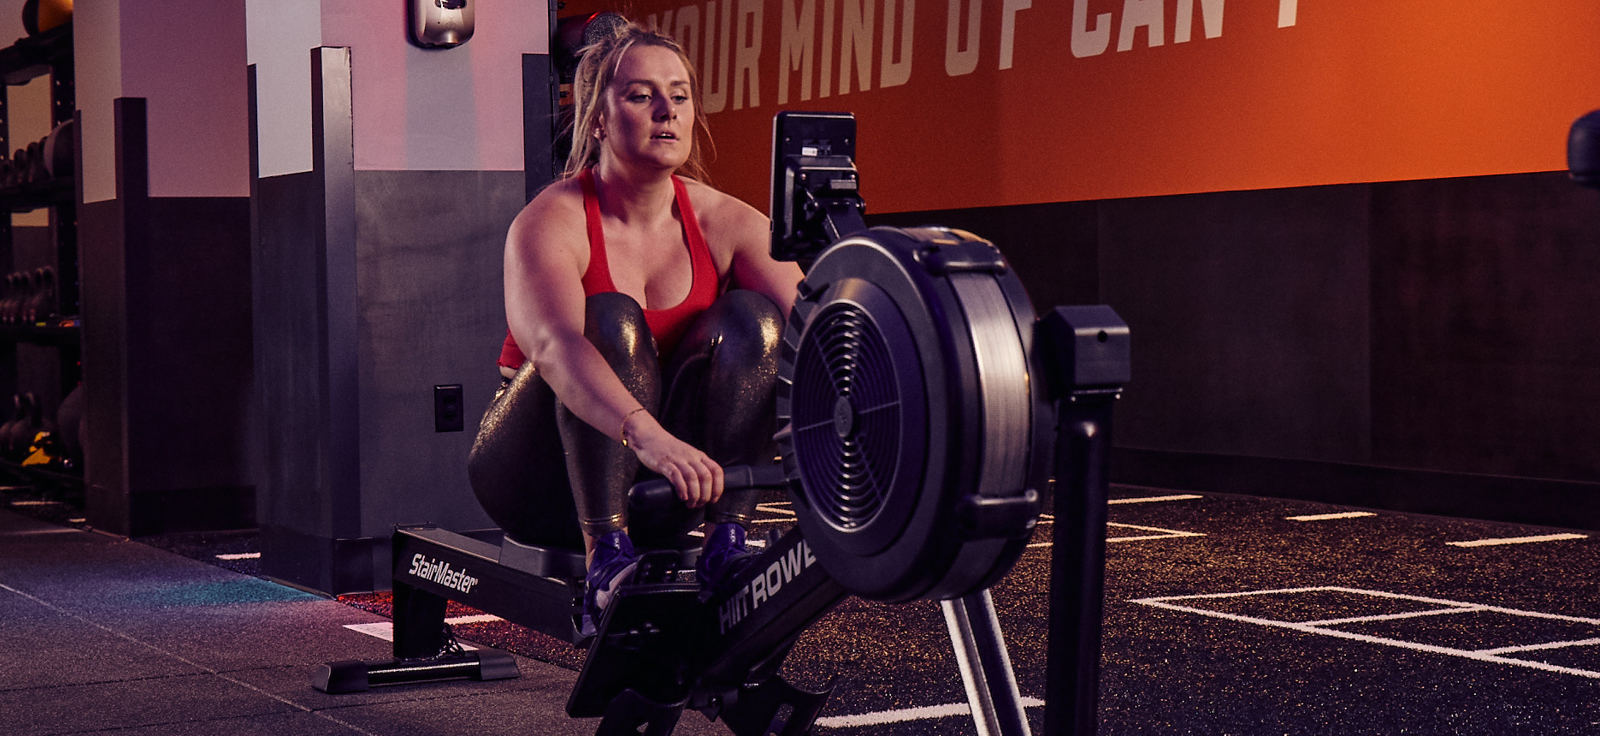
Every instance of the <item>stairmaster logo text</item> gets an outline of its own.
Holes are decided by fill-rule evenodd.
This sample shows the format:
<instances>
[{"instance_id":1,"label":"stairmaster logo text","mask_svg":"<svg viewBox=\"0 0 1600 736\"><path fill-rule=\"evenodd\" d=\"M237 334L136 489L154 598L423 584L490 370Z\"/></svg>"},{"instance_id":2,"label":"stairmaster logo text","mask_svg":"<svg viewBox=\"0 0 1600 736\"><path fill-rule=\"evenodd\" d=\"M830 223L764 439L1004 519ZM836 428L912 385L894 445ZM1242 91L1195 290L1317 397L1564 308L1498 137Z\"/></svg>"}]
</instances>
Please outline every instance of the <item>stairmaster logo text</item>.
<instances>
[{"instance_id":1,"label":"stairmaster logo text","mask_svg":"<svg viewBox=\"0 0 1600 736\"><path fill-rule=\"evenodd\" d=\"M798 545L786 552L784 556L770 564L763 575L759 575L719 607L718 616L721 633L725 633L756 609L777 595L782 587L817 562L808 544L802 539Z\"/></svg>"},{"instance_id":2,"label":"stairmaster logo text","mask_svg":"<svg viewBox=\"0 0 1600 736\"><path fill-rule=\"evenodd\" d=\"M465 593L470 593L473 586L480 580L469 575L465 569L455 570L448 563L427 559L420 553L413 556L409 574Z\"/></svg>"}]
</instances>

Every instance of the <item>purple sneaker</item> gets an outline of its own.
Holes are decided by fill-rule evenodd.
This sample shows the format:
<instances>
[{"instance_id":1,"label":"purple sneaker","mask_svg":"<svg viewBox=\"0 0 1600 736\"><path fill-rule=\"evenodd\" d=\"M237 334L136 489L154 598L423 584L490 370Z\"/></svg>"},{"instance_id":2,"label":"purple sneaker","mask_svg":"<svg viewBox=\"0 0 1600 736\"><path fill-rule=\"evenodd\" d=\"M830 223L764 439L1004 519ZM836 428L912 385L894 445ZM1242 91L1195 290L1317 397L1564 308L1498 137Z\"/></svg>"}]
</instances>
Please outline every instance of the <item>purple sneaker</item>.
<instances>
[{"instance_id":1,"label":"purple sneaker","mask_svg":"<svg viewBox=\"0 0 1600 736\"><path fill-rule=\"evenodd\" d=\"M716 591L743 570L758 555L746 548L746 531L739 523L726 522L715 525L707 535L707 540L696 566L697 577L704 591Z\"/></svg>"},{"instance_id":2,"label":"purple sneaker","mask_svg":"<svg viewBox=\"0 0 1600 736\"><path fill-rule=\"evenodd\" d=\"M608 533L597 539L586 577L586 588L580 630L582 636L592 636L596 634L602 614L621 586L630 578L638 563L638 556L635 552L630 539L622 530L616 530Z\"/></svg>"}]
</instances>

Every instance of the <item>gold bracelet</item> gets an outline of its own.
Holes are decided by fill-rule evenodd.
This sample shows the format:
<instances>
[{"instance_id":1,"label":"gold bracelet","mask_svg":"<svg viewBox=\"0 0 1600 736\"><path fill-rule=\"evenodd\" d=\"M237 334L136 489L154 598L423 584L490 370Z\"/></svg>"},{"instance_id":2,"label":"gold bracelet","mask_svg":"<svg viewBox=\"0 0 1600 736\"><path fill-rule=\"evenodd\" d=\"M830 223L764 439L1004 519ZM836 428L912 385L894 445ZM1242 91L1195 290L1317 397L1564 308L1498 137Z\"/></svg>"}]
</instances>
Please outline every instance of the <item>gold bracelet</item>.
<instances>
[{"instance_id":1,"label":"gold bracelet","mask_svg":"<svg viewBox=\"0 0 1600 736\"><path fill-rule=\"evenodd\" d=\"M621 438L622 446L625 448L629 447L629 441L626 432L626 424L629 418L635 414L642 411L646 411L645 407L641 406L625 414L619 429L619 435Z\"/></svg>"}]
</instances>

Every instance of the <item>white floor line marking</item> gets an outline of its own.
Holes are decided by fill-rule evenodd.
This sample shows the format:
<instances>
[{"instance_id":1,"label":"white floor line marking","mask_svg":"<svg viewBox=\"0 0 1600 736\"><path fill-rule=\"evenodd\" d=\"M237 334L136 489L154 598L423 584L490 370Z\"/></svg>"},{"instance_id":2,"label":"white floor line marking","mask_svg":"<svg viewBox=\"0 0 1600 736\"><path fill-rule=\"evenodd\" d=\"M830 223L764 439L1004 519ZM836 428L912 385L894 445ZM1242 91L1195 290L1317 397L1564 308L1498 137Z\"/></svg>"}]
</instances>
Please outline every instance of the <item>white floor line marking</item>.
<instances>
[{"instance_id":1,"label":"white floor line marking","mask_svg":"<svg viewBox=\"0 0 1600 736\"><path fill-rule=\"evenodd\" d=\"M1333 513L1309 515L1291 516L1285 518L1288 520L1298 521L1302 522L1332 520L1359 518L1377 516L1372 512L1342 512L1338 513Z\"/></svg>"},{"instance_id":2,"label":"white floor line marking","mask_svg":"<svg viewBox=\"0 0 1600 736\"><path fill-rule=\"evenodd\" d=\"M490 614L479 614L477 615L463 616L446 618L444 622L453 625L485 623L503 621L503 618Z\"/></svg>"},{"instance_id":3,"label":"white floor line marking","mask_svg":"<svg viewBox=\"0 0 1600 736\"><path fill-rule=\"evenodd\" d=\"M261 555L258 551L253 553L215 554L215 559L232 561L235 560L259 559Z\"/></svg>"},{"instance_id":4,"label":"white floor line marking","mask_svg":"<svg viewBox=\"0 0 1600 736\"><path fill-rule=\"evenodd\" d=\"M1134 529L1143 531L1156 532L1149 535L1121 536L1117 537L1107 536L1105 540L1107 543L1151 540L1173 538L1207 536L1203 533L1191 532L1154 527L1142 526L1112 522L1107 522L1107 527L1118 527ZM1028 548L1039 548L1052 546L1053 542L1038 542L1027 545Z\"/></svg>"},{"instance_id":5,"label":"white floor line marking","mask_svg":"<svg viewBox=\"0 0 1600 736\"><path fill-rule=\"evenodd\" d=\"M1107 526L1133 529L1158 533L1147 536L1113 537L1107 537L1106 542L1134 541L1138 540L1185 537L1200 537L1206 535L1202 533L1120 523L1108 522Z\"/></svg>"},{"instance_id":6,"label":"white floor line marking","mask_svg":"<svg viewBox=\"0 0 1600 736\"><path fill-rule=\"evenodd\" d=\"M68 533L83 533L83 530L69 527L16 531L0 533L0 536L27 536L44 535Z\"/></svg>"},{"instance_id":7,"label":"white floor line marking","mask_svg":"<svg viewBox=\"0 0 1600 736\"><path fill-rule=\"evenodd\" d=\"M42 506L50 506L59 504L63 502L40 500L23 500L10 502L10 506L21 506L25 507Z\"/></svg>"},{"instance_id":8,"label":"white floor line marking","mask_svg":"<svg viewBox=\"0 0 1600 736\"><path fill-rule=\"evenodd\" d=\"M970 706L965 703L952 704L882 711L863 714L825 717L816 719L815 725L830 728L858 727L971 715ZM1024 696L1021 703L1025 707L1038 707L1044 705L1044 701L1036 698Z\"/></svg>"},{"instance_id":9,"label":"white floor line marking","mask_svg":"<svg viewBox=\"0 0 1600 736\"><path fill-rule=\"evenodd\" d=\"M1600 638L1592 638L1590 639L1549 642L1539 644L1520 646L1514 646L1480 650L1474 650L1479 653L1486 654L1504 654L1509 653L1546 650L1571 647L1600 645Z\"/></svg>"},{"instance_id":10,"label":"white floor line marking","mask_svg":"<svg viewBox=\"0 0 1600 736\"><path fill-rule=\"evenodd\" d=\"M393 621L385 621L361 624L347 624L342 627L389 642L393 642ZM461 641L462 648L466 650L476 650L478 648Z\"/></svg>"},{"instance_id":11,"label":"white floor line marking","mask_svg":"<svg viewBox=\"0 0 1600 736\"><path fill-rule=\"evenodd\" d=\"M1308 621L1300 623L1309 626L1329 626L1346 624L1398 620L1413 618L1459 613L1480 612L1486 610L1484 606L1464 606L1402 613L1377 615Z\"/></svg>"},{"instance_id":12,"label":"white floor line marking","mask_svg":"<svg viewBox=\"0 0 1600 736\"><path fill-rule=\"evenodd\" d=\"M346 727L357 733L367 736L377 736L369 732L323 711L315 710L223 673L213 668L203 665L117 630L101 624L43 600L13 587L0 583L0 589L13 593L60 614L74 619L132 643L151 649L163 655L218 678L250 690L295 709Z\"/></svg>"},{"instance_id":13,"label":"white floor line marking","mask_svg":"<svg viewBox=\"0 0 1600 736\"><path fill-rule=\"evenodd\" d=\"M1196 494L1180 494L1178 495L1172 495L1149 497L1125 498L1111 499L1106 502L1111 505L1174 501L1200 499L1204 496Z\"/></svg>"},{"instance_id":14,"label":"white floor line marking","mask_svg":"<svg viewBox=\"0 0 1600 736\"><path fill-rule=\"evenodd\" d=\"M1555 534L1521 537L1482 539L1478 540L1455 542L1447 542L1448 545L1460 547L1474 547L1529 543L1583 539L1588 537L1584 534L1562 533Z\"/></svg>"},{"instance_id":15,"label":"white floor line marking","mask_svg":"<svg viewBox=\"0 0 1600 736\"><path fill-rule=\"evenodd\" d=\"M1316 592L1337 592L1427 603L1448 606L1434 614L1462 612L1466 609L1532 618L1559 620L1600 626L1600 619L1569 616L1370 590L1330 586L1250 591L1231 593L1160 597L1132 600L1128 602L1239 622L1248 623L1424 652L1458 657L1471 660L1515 666L1600 680L1600 671L1561 666L1539 661L1498 656L1495 652L1505 649L1466 650L1332 629L1313 622L1301 623L1247 616L1175 604L1168 601L1234 598L1246 596Z\"/></svg>"},{"instance_id":16,"label":"white floor line marking","mask_svg":"<svg viewBox=\"0 0 1600 736\"><path fill-rule=\"evenodd\" d=\"M393 642L393 624L389 621L358 624L343 624L343 628L387 641Z\"/></svg>"}]
</instances>

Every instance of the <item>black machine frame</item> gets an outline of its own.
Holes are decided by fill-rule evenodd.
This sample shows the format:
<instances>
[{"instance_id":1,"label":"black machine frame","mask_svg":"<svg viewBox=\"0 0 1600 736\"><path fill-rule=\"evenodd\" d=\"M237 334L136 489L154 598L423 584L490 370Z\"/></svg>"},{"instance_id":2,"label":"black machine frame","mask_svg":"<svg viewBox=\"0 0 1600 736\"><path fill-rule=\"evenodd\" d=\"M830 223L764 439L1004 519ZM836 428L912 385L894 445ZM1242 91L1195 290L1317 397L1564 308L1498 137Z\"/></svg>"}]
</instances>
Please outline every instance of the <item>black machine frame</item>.
<instances>
[{"instance_id":1,"label":"black machine frame","mask_svg":"<svg viewBox=\"0 0 1600 736\"><path fill-rule=\"evenodd\" d=\"M847 531L809 520L769 544L732 584L710 595L688 579L691 558L676 551L646 552L632 580L607 609L595 636L585 642L575 624L583 593L583 552L530 547L508 540L498 546L432 527L401 527L394 534L394 660L379 663L333 662L319 670L314 685L329 693L357 691L373 685L464 677L488 679L517 676L514 660L496 651L462 652L444 622L445 605L452 600L588 648L588 657L566 707L572 717L603 716L598 734L670 734L686 707L723 720L738 736L808 734L829 693L803 691L782 680L777 671L801 633L854 591L828 571L828 557L852 554ZM873 593L878 600L940 599L950 626L975 717L985 733L1019 736L1031 732L986 587L1009 568L1026 541L1048 490L1044 476L1054 477L1055 542L1053 546L1045 730L1052 734L1092 734L1096 730L1106 509L1113 406L1129 376L1129 328L1108 306L1057 307L1036 320L1026 304L1024 342L1036 410L1029 436L1044 449L1029 458L1025 488L978 489L929 512L970 543L944 579L902 582ZM799 301L860 298L819 288L809 274L844 249L907 248L897 266L905 278L946 280L965 273L1005 274L1008 266L991 244L966 232L938 230L867 229L854 157L855 119L846 113L784 113L774 122L773 255L800 262L808 273ZM785 456L782 468L727 468L729 486L786 487L803 514L807 503L801 469L792 457L794 437L779 433ZM630 504L636 509L672 500L661 482L634 488ZM802 334L819 306L796 303L790 334Z\"/></svg>"}]
</instances>

